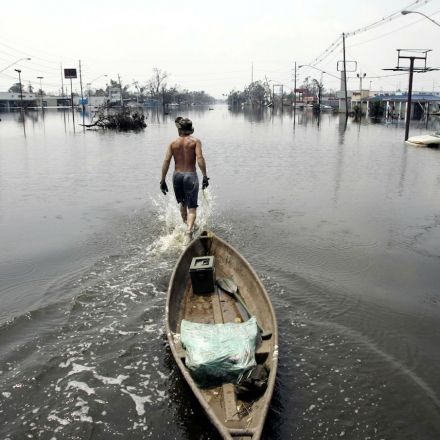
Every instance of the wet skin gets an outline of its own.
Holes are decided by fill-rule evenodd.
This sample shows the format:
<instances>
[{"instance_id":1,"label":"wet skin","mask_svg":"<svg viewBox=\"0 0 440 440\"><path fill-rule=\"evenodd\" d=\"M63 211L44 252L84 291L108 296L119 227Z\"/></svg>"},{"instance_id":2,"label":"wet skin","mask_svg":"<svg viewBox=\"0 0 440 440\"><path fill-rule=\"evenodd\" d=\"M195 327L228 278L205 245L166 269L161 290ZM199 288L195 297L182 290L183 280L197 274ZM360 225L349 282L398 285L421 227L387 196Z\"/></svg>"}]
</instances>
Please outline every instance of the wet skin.
<instances>
[{"instance_id":1,"label":"wet skin","mask_svg":"<svg viewBox=\"0 0 440 440\"><path fill-rule=\"evenodd\" d=\"M168 147L166 153L162 168L162 172L161 183L165 180L172 157L174 160L176 172L196 172L196 160L204 178L206 175L206 165L202 150L202 145L200 140L190 135L179 133L179 137L172 141ZM180 210L183 221L187 224L187 232L191 234L196 217L196 208L189 208L183 203L181 203Z\"/></svg>"}]
</instances>

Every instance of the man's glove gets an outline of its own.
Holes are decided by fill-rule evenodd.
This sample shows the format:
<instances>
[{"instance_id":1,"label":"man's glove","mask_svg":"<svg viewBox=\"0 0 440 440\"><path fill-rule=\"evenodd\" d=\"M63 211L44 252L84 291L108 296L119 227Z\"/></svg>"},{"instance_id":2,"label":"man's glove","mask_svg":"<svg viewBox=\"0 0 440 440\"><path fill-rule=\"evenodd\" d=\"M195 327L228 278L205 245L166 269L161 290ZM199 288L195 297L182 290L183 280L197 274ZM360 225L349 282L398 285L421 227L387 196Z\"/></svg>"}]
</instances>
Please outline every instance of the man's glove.
<instances>
[{"instance_id":1,"label":"man's glove","mask_svg":"<svg viewBox=\"0 0 440 440\"><path fill-rule=\"evenodd\" d=\"M209 186L209 178L207 176L203 176L202 189L203 190Z\"/></svg>"},{"instance_id":2,"label":"man's glove","mask_svg":"<svg viewBox=\"0 0 440 440\"><path fill-rule=\"evenodd\" d=\"M165 180L162 180L160 183L160 188L163 194L166 195L168 191L168 188Z\"/></svg>"}]
</instances>

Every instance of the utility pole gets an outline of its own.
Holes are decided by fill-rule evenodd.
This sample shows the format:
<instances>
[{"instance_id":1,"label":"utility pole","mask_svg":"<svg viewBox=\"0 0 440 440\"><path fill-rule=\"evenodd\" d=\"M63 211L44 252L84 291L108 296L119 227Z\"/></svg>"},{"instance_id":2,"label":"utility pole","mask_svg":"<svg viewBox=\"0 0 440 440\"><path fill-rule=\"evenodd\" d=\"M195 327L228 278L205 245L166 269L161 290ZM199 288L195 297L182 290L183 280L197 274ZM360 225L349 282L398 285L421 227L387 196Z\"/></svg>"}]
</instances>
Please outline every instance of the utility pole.
<instances>
[{"instance_id":1,"label":"utility pole","mask_svg":"<svg viewBox=\"0 0 440 440\"><path fill-rule=\"evenodd\" d=\"M283 83L281 86L281 108L283 111Z\"/></svg>"},{"instance_id":2,"label":"utility pole","mask_svg":"<svg viewBox=\"0 0 440 440\"><path fill-rule=\"evenodd\" d=\"M42 79L45 77L39 76L36 78L40 80L40 90L41 106L41 110L44 111L43 100L43 96L42 83Z\"/></svg>"},{"instance_id":3,"label":"utility pole","mask_svg":"<svg viewBox=\"0 0 440 440\"><path fill-rule=\"evenodd\" d=\"M123 101L122 92L122 88L120 76L118 73L118 78L120 89L120 93L121 107L123 107Z\"/></svg>"},{"instance_id":4,"label":"utility pole","mask_svg":"<svg viewBox=\"0 0 440 440\"><path fill-rule=\"evenodd\" d=\"M385 69L382 70L403 71L408 71L409 75L408 96L407 101L405 131L405 141L408 139L412 106L412 97L413 75L414 72L426 72L440 69L427 67L427 53L431 51L427 49L397 49L398 55L398 60L397 67ZM401 60L409 60L410 64L409 67L403 66L400 65ZM421 67L414 67L415 60L419 60L423 63ZM402 56L401 52L405 53Z\"/></svg>"},{"instance_id":5,"label":"utility pole","mask_svg":"<svg viewBox=\"0 0 440 440\"><path fill-rule=\"evenodd\" d=\"M412 97L413 74L414 68L414 63L415 57L410 57L409 79L408 94L406 117L405 132L405 141L408 139L409 135L409 128L411 115Z\"/></svg>"},{"instance_id":6,"label":"utility pole","mask_svg":"<svg viewBox=\"0 0 440 440\"><path fill-rule=\"evenodd\" d=\"M71 106L72 110L73 126L75 129L75 119L74 110L73 93L72 78L70 77L71 95Z\"/></svg>"},{"instance_id":7,"label":"utility pole","mask_svg":"<svg viewBox=\"0 0 440 440\"><path fill-rule=\"evenodd\" d=\"M345 108L346 119L348 119L348 105L347 88L347 84L346 65L346 60L345 41L345 33L342 34L343 40L343 67L344 88Z\"/></svg>"},{"instance_id":8,"label":"utility pole","mask_svg":"<svg viewBox=\"0 0 440 440\"><path fill-rule=\"evenodd\" d=\"M321 107L322 91L322 82L318 84L318 98L319 112L321 111Z\"/></svg>"},{"instance_id":9,"label":"utility pole","mask_svg":"<svg viewBox=\"0 0 440 440\"><path fill-rule=\"evenodd\" d=\"M61 80L61 96L64 97L64 91L63 74L63 70L62 63L60 64Z\"/></svg>"},{"instance_id":10,"label":"utility pole","mask_svg":"<svg viewBox=\"0 0 440 440\"><path fill-rule=\"evenodd\" d=\"M297 63L295 60L294 81L294 113L296 109L296 98L297 80Z\"/></svg>"},{"instance_id":11,"label":"utility pole","mask_svg":"<svg viewBox=\"0 0 440 440\"><path fill-rule=\"evenodd\" d=\"M85 109L84 102L83 90L82 81L82 75L81 64L81 60L79 60L79 68L80 80L80 84L81 96L82 104L83 120L84 118L84 113ZM83 122L84 124L84 121Z\"/></svg>"},{"instance_id":12,"label":"utility pole","mask_svg":"<svg viewBox=\"0 0 440 440\"><path fill-rule=\"evenodd\" d=\"M20 93L20 106L22 112L23 110L23 96L22 91L21 74L21 70L19 69L13 69L18 73L19 77Z\"/></svg>"}]
</instances>

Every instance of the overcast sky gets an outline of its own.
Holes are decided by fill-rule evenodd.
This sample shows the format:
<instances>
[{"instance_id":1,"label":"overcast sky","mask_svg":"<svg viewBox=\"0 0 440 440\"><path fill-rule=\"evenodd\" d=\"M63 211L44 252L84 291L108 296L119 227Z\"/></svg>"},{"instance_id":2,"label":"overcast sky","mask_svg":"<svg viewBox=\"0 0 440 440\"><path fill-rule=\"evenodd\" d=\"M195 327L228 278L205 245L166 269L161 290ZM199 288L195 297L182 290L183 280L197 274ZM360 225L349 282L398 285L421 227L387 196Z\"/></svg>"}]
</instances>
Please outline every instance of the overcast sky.
<instances>
[{"instance_id":1,"label":"overcast sky","mask_svg":"<svg viewBox=\"0 0 440 440\"><path fill-rule=\"evenodd\" d=\"M0 28L0 71L21 57L32 57L31 61L22 61L0 73L0 91L6 91L17 79L15 68L21 68L23 83L39 86L38 76L43 76L43 90L58 92L61 86L60 67L77 67L79 59L83 65L83 84L93 81L93 87L104 87L109 78L116 79L118 72L124 85L136 80L144 84L150 77L155 66L169 73L168 83L192 90L203 90L218 98L235 88L241 90L251 82L253 65L253 80L267 78L289 90L293 85L293 63L308 64L324 51L343 32L351 32L407 7L412 2L408 0L329 1L325 0L224 1L214 2L208 0L162 1L140 0L72 1L56 0L20 0L20 2L4 1L1 5ZM433 49L428 58L428 66L440 68L440 28L422 16L413 14L399 17L372 30L347 38L347 59L358 61L358 69L367 74L363 87L378 90L407 89L408 75L381 78L367 78L392 74L381 69L396 66L396 48L420 48ZM415 90L440 91L440 72L415 74ZM440 22L440 0L431 0L416 9ZM316 67L336 75L336 62L343 57L339 48ZM321 73L308 67L299 70L299 84L307 74L320 80ZM323 74L325 88L339 88L338 78ZM358 79L349 79L349 88L359 89ZM78 80L73 88L80 90Z\"/></svg>"}]
</instances>

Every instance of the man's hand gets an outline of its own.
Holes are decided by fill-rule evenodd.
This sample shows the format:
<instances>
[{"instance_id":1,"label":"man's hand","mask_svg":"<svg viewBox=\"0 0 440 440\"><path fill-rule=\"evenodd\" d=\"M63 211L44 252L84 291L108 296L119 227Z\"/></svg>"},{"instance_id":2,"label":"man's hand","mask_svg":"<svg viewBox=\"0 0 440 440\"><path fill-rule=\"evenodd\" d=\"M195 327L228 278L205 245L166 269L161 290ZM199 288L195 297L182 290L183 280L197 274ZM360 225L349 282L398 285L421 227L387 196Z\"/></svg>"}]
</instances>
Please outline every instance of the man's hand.
<instances>
[{"instance_id":1,"label":"man's hand","mask_svg":"<svg viewBox=\"0 0 440 440\"><path fill-rule=\"evenodd\" d=\"M161 180L163 181L160 181L160 188L163 194L166 195L168 191L168 188L165 180Z\"/></svg>"},{"instance_id":2,"label":"man's hand","mask_svg":"<svg viewBox=\"0 0 440 440\"><path fill-rule=\"evenodd\" d=\"M207 176L203 176L202 189L203 190L209 186L209 178Z\"/></svg>"}]
</instances>

